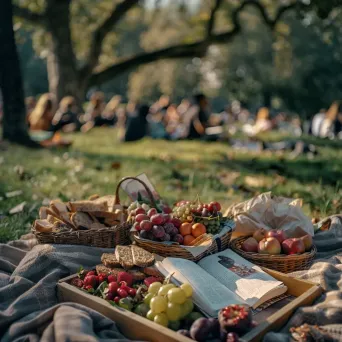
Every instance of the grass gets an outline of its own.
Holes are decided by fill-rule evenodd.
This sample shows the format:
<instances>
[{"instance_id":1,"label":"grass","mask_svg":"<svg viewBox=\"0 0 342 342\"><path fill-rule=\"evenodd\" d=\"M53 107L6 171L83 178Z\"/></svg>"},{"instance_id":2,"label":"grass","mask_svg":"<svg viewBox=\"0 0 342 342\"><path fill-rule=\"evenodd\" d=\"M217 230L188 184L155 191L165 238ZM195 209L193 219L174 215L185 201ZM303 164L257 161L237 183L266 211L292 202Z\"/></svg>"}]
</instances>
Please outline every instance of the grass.
<instances>
[{"instance_id":1,"label":"grass","mask_svg":"<svg viewBox=\"0 0 342 342\"><path fill-rule=\"evenodd\" d=\"M244 153L232 150L227 143L212 143L189 141L171 142L146 139L140 142L123 144L116 141L115 131L110 129L97 129L85 135L77 133L68 136L75 141L71 149L43 150L35 151L16 146L10 146L0 154L0 242L6 242L19 237L29 231L31 223L37 216L39 207L51 199L59 198L63 200L84 199L93 194L114 194L117 183L122 177L146 172L160 193L170 204L179 199L194 199L198 193L203 201L219 200L224 208L236 202L245 200L260 192L271 191L277 195L289 197L302 198L304 203L304 210L307 215L321 217L342 211L342 190L339 183L342 178L342 152L341 143L304 138L309 142L318 145L319 155L312 159L305 155L294 160L290 159L288 154L278 154L267 152ZM25 210L17 214L10 215L9 210L26 200ZM22 194L9 198L6 197L6 193L21 189ZM264 140L277 140L276 134L261 137ZM128 202L127 198L122 195L122 202Z\"/></svg>"}]
</instances>

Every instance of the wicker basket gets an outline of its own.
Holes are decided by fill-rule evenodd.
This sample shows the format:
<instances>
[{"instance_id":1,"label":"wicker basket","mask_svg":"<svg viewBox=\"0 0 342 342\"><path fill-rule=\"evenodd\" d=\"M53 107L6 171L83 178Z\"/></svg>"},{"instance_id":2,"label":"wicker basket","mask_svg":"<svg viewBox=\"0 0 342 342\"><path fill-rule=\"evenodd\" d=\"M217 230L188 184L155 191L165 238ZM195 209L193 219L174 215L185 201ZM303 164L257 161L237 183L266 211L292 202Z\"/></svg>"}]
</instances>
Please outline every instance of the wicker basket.
<instances>
[{"instance_id":1,"label":"wicker basket","mask_svg":"<svg viewBox=\"0 0 342 342\"><path fill-rule=\"evenodd\" d=\"M309 269L312 263L317 251L315 246L312 247L311 251L302 254L286 255L268 255L249 252L244 252L241 248L242 243L249 237L244 236L233 240L230 245L231 249L244 258L248 260L254 264L284 273L288 273L296 271L305 270Z\"/></svg>"},{"instance_id":2,"label":"wicker basket","mask_svg":"<svg viewBox=\"0 0 342 342\"><path fill-rule=\"evenodd\" d=\"M229 231L221 237L215 239L210 247L202 253L195 257L185 248L177 243L167 243L151 241L139 238L136 234L133 234L132 237L136 244L149 252L157 254L163 257L170 257L181 258L197 262L209 254L213 254L224 250L228 248L232 233L233 232Z\"/></svg>"},{"instance_id":3,"label":"wicker basket","mask_svg":"<svg viewBox=\"0 0 342 342\"><path fill-rule=\"evenodd\" d=\"M124 221L115 226L106 228L86 230L80 230L74 231L74 230L63 232L38 232L32 227L32 231L40 244L63 244L84 245L105 248L113 248L117 245L126 245L130 244L130 230L131 224ZM117 185L115 194L114 205L120 205L119 191L121 183L129 179L133 179L142 183L140 180L133 177L125 177Z\"/></svg>"}]
</instances>

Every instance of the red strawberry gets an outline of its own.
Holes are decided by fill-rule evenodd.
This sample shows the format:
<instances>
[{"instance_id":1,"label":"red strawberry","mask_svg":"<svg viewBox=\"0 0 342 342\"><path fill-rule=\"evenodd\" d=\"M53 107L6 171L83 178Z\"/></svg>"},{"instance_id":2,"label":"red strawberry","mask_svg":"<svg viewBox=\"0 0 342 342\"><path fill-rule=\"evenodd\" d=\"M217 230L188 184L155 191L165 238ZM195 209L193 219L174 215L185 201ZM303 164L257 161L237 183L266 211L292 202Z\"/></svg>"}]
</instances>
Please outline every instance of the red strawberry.
<instances>
[{"instance_id":1,"label":"red strawberry","mask_svg":"<svg viewBox=\"0 0 342 342\"><path fill-rule=\"evenodd\" d=\"M89 275L89 276L87 275L84 279L84 285L86 286L90 286L94 288L96 288L98 281L98 277L94 275Z\"/></svg>"},{"instance_id":2,"label":"red strawberry","mask_svg":"<svg viewBox=\"0 0 342 342\"><path fill-rule=\"evenodd\" d=\"M94 271L90 271L88 272L87 272L86 276L95 275L96 275L96 272Z\"/></svg>"},{"instance_id":3,"label":"red strawberry","mask_svg":"<svg viewBox=\"0 0 342 342\"><path fill-rule=\"evenodd\" d=\"M144 279L144 283L148 288L152 283L156 282L160 282L161 280L161 279L157 277L152 276Z\"/></svg>"},{"instance_id":4,"label":"red strawberry","mask_svg":"<svg viewBox=\"0 0 342 342\"><path fill-rule=\"evenodd\" d=\"M107 280L107 275L103 273L102 273L98 275L99 283L101 283Z\"/></svg>"},{"instance_id":5,"label":"red strawberry","mask_svg":"<svg viewBox=\"0 0 342 342\"><path fill-rule=\"evenodd\" d=\"M115 275L110 274L109 276L108 274L108 283L115 282L116 282L117 279Z\"/></svg>"},{"instance_id":6,"label":"red strawberry","mask_svg":"<svg viewBox=\"0 0 342 342\"><path fill-rule=\"evenodd\" d=\"M133 282L133 277L130 273L126 272L119 272L117 278L117 283L126 282L127 286L132 286Z\"/></svg>"}]
</instances>

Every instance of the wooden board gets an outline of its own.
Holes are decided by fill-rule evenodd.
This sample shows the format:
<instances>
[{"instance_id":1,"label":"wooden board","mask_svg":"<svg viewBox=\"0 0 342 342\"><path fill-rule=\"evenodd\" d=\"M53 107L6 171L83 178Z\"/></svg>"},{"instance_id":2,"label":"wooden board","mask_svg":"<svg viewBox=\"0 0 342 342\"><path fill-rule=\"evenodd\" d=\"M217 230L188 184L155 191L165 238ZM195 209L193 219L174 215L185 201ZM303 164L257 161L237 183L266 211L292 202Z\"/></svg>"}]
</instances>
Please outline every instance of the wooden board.
<instances>
[{"instance_id":1,"label":"wooden board","mask_svg":"<svg viewBox=\"0 0 342 342\"><path fill-rule=\"evenodd\" d=\"M194 341L173 331L156 324L146 319L126 310L111 305L104 300L80 290L68 283L72 279L78 275L75 274L66 278L60 280L57 286L58 290L58 295L60 302L74 302L82 304L99 312L116 322L123 334L128 338L154 342L192 342ZM264 268L265 271L275 278L283 282L288 288L288 293L296 298L266 319L242 337L244 341L249 342L261 341L264 335L269 331L277 331L283 326L298 307L311 304L322 292L322 288L318 285L311 282L294 278L282 273Z\"/></svg>"}]
</instances>

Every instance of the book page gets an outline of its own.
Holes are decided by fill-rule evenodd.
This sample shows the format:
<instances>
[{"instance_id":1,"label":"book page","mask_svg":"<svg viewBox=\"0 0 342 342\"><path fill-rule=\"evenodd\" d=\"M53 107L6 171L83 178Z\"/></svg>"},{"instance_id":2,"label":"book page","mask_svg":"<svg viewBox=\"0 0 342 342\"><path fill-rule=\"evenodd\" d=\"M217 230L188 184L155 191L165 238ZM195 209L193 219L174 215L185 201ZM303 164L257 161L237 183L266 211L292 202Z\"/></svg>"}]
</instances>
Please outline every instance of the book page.
<instances>
[{"instance_id":1,"label":"book page","mask_svg":"<svg viewBox=\"0 0 342 342\"><path fill-rule=\"evenodd\" d=\"M249 306L259 305L264 301L260 300L264 297L268 299L286 292L286 288L283 283L275 279L266 273L259 267L242 258L242 257L228 249L225 251L206 257L197 264L220 282L245 301Z\"/></svg>"},{"instance_id":2,"label":"book page","mask_svg":"<svg viewBox=\"0 0 342 342\"><path fill-rule=\"evenodd\" d=\"M162 261L162 266L168 274L174 273L173 276L179 283L189 282L193 288L193 299L196 305L203 309L209 316L216 316L218 311L225 306L232 304L245 303L237 295L233 293L226 287L205 271L195 263L184 259L176 258L167 258ZM163 274L163 269L159 267L157 262L157 267Z\"/></svg>"}]
</instances>

